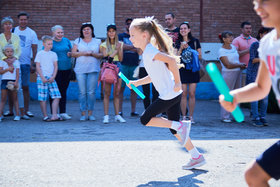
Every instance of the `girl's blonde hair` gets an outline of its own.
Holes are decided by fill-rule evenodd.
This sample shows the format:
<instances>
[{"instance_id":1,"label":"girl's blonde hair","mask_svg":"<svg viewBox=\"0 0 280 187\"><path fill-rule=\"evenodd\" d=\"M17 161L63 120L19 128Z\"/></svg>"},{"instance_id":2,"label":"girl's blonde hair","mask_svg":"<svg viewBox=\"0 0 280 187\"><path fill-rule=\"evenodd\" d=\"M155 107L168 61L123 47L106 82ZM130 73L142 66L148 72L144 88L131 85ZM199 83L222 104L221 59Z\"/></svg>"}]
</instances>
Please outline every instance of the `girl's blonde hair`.
<instances>
[{"instance_id":1,"label":"girl's blonde hair","mask_svg":"<svg viewBox=\"0 0 280 187\"><path fill-rule=\"evenodd\" d=\"M113 51L112 46L113 45L115 45L115 49L116 48L116 44L117 45L119 41L118 36L116 31L115 34L114 43L115 44L111 44L110 39L108 34L108 30L107 33L107 37L105 41L106 43L106 51L108 55L110 51L111 53Z\"/></svg>"},{"instance_id":2,"label":"girl's blonde hair","mask_svg":"<svg viewBox=\"0 0 280 187\"><path fill-rule=\"evenodd\" d=\"M8 49L12 49L14 52L14 46L11 44L6 44L3 49L3 52L7 51L5 50Z\"/></svg>"},{"instance_id":3,"label":"girl's blonde hair","mask_svg":"<svg viewBox=\"0 0 280 187\"><path fill-rule=\"evenodd\" d=\"M134 27L142 32L147 31L151 37L151 44L155 46L157 48L162 52L167 54L175 58L178 64L180 61L179 57L175 55L175 50L173 46L173 41L172 39L167 33L154 17L146 17L144 18L137 18L133 20L130 26L130 27Z\"/></svg>"}]
</instances>

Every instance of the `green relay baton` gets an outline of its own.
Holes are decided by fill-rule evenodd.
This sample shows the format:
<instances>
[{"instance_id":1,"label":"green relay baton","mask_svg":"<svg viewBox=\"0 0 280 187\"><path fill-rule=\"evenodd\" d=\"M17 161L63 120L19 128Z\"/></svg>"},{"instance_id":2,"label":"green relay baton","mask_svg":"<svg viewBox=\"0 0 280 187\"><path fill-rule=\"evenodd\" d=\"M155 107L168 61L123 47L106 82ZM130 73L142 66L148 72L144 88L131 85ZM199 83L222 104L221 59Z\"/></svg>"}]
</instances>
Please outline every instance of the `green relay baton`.
<instances>
[{"instance_id":1,"label":"green relay baton","mask_svg":"<svg viewBox=\"0 0 280 187\"><path fill-rule=\"evenodd\" d=\"M230 91L221 74L217 67L214 63L209 63L206 67L206 69L216 87L220 93L220 94L224 95L224 97L225 101L232 102L233 100L233 98L231 94L230 96ZM244 121L244 115L238 105L235 110L232 113L233 116L237 122L240 122Z\"/></svg>"},{"instance_id":2,"label":"green relay baton","mask_svg":"<svg viewBox=\"0 0 280 187\"><path fill-rule=\"evenodd\" d=\"M137 88L132 84L131 83L131 88L138 94L141 99L145 99L145 95ZM123 81L127 84L129 84L129 80L126 78L124 74L121 73L123 72L119 72L119 74L118 74Z\"/></svg>"}]
</instances>

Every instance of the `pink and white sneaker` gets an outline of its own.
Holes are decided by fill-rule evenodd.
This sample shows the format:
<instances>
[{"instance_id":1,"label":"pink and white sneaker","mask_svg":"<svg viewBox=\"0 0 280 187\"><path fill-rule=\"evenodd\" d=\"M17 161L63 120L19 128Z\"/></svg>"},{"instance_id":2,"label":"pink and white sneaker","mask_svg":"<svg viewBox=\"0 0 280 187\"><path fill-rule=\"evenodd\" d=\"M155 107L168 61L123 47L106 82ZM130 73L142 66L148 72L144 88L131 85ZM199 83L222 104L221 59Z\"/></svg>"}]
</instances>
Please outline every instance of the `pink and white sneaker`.
<instances>
[{"instance_id":1,"label":"pink and white sneaker","mask_svg":"<svg viewBox=\"0 0 280 187\"><path fill-rule=\"evenodd\" d=\"M193 169L201 166L207 163L206 162L206 161L203 155L201 155L196 159L191 158L190 160L186 165L182 166L182 169L187 170Z\"/></svg>"}]
</instances>

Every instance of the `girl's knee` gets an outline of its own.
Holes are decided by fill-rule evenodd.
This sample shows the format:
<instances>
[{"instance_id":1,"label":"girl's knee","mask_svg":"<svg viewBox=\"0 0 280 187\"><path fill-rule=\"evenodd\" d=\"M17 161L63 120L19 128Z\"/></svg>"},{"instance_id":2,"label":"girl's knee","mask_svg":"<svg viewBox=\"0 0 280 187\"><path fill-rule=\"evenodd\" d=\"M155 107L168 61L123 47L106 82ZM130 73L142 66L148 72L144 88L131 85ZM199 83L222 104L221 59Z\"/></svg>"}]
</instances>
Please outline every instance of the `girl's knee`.
<instances>
[{"instance_id":1,"label":"girl's knee","mask_svg":"<svg viewBox=\"0 0 280 187\"><path fill-rule=\"evenodd\" d=\"M266 176L266 174L257 163L257 162L254 161L254 162L250 164L248 168L246 170L244 176L246 181L249 186L255 186L256 184L267 183L269 177Z\"/></svg>"},{"instance_id":2,"label":"girl's knee","mask_svg":"<svg viewBox=\"0 0 280 187\"><path fill-rule=\"evenodd\" d=\"M145 113L140 117L140 121L142 125L146 126L149 122L151 119L152 118L147 117L145 114Z\"/></svg>"}]
</instances>

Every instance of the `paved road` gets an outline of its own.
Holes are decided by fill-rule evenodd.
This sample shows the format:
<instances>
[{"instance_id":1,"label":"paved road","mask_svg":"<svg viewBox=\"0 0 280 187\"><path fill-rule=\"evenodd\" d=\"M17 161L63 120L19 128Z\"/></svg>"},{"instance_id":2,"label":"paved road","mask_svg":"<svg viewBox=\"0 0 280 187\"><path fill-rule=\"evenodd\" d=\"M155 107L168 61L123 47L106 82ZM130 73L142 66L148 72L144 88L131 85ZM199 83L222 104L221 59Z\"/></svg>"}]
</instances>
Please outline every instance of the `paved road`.
<instances>
[{"instance_id":1,"label":"paved road","mask_svg":"<svg viewBox=\"0 0 280 187\"><path fill-rule=\"evenodd\" d=\"M40 107L37 102L31 102L31 109L36 115L32 120L15 122L10 118L5 119L0 125L0 186L8 187L19 186L59 186L130 187L136 186L141 187L214 186L233 187L246 186L243 178L243 172L247 163L280 138L280 115L274 114L269 114L268 119L270 126L261 128L252 126L247 122L240 124L236 123L230 124L221 123L219 119L219 106L217 101L197 101L195 116L196 124L192 126L191 138L200 151L204 153L208 164L196 170L182 170L181 166L188 162L190 155L184 150L170 133L168 129L145 127L140 124L138 118L129 117L130 105L126 100L124 104L126 124L121 124L113 122L106 125L102 124L103 110L102 101L97 101L95 109L96 122L79 122L79 107L77 102L70 102L67 107L68 111L72 116L72 120L61 122L42 122ZM142 103L138 101L137 112L143 111ZM280 182L270 180L271 186L280 186ZM244 108L244 112L247 117L250 112ZM113 119L113 111L111 115Z\"/></svg>"}]
</instances>

